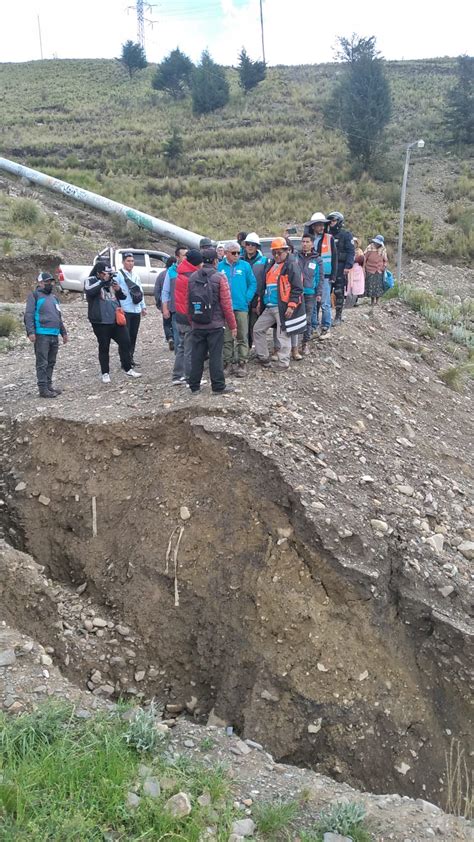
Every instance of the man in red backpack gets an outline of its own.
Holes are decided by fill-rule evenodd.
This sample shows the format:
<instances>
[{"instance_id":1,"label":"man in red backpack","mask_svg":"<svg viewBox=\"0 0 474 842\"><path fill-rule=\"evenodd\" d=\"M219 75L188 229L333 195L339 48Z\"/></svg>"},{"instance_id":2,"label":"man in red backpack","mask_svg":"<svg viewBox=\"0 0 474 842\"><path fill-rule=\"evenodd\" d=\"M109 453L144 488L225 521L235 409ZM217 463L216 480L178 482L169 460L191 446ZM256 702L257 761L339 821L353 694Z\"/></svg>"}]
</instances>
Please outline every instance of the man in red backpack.
<instances>
[{"instance_id":1,"label":"man in red backpack","mask_svg":"<svg viewBox=\"0 0 474 842\"><path fill-rule=\"evenodd\" d=\"M178 266L175 288L175 317L178 336L178 343L175 349L175 362L172 377L172 385L185 385L189 378L191 370L191 327L188 315L188 282L191 275L202 263L202 252L197 249L190 249L184 258Z\"/></svg>"},{"instance_id":2,"label":"man in red backpack","mask_svg":"<svg viewBox=\"0 0 474 842\"><path fill-rule=\"evenodd\" d=\"M223 365L224 327L226 323L234 339L237 334L237 325L233 309L229 285L227 279L223 273L217 271L217 251L213 248L207 248L202 251L203 263L202 267L190 275L187 294L187 309L192 328L191 345L191 373L189 379L189 385L192 395L199 392L205 357L209 353L209 368L213 394L227 394L234 391L234 387L226 386Z\"/></svg>"}]
</instances>

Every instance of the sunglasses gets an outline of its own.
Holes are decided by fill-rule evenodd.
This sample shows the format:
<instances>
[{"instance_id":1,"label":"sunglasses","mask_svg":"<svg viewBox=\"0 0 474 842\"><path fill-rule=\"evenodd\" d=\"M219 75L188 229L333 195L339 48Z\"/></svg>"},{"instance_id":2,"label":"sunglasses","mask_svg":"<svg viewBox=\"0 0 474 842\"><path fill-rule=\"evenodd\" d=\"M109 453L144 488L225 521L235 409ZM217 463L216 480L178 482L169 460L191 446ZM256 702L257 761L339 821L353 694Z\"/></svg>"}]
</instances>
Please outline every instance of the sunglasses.
<instances>
[{"instance_id":1,"label":"sunglasses","mask_svg":"<svg viewBox=\"0 0 474 842\"><path fill-rule=\"evenodd\" d=\"M240 253L240 251L230 251L229 253L232 255L239 255Z\"/></svg>"}]
</instances>

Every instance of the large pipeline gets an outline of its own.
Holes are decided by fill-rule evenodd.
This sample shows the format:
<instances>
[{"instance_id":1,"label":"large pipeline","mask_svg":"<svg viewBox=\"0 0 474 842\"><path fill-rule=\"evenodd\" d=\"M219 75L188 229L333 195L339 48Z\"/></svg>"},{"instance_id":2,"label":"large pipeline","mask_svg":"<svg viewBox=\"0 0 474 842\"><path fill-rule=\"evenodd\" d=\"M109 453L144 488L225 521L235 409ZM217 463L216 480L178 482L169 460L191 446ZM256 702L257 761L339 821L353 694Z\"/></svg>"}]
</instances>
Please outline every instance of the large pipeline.
<instances>
[{"instance_id":1,"label":"large pipeline","mask_svg":"<svg viewBox=\"0 0 474 842\"><path fill-rule=\"evenodd\" d=\"M190 231L175 225L89 191L12 161L0 157L0 169L18 177L23 178L44 188L60 193L66 198L87 205L105 213L118 215L142 228L146 229L178 243L182 243L191 248L198 248L202 235Z\"/></svg>"}]
</instances>

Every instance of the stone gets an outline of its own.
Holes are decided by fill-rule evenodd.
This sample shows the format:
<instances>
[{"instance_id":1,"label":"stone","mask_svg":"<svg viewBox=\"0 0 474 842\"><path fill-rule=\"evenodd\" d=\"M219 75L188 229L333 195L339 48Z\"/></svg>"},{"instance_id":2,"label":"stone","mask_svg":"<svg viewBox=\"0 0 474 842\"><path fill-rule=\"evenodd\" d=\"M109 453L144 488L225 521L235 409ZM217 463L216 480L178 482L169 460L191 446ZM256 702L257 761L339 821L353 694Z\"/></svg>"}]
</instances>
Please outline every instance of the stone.
<instances>
[{"instance_id":1,"label":"stone","mask_svg":"<svg viewBox=\"0 0 474 842\"><path fill-rule=\"evenodd\" d=\"M49 506L51 501L49 497L46 496L41 494L38 498L38 502L45 506Z\"/></svg>"},{"instance_id":2,"label":"stone","mask_svg":"<svg viewBox=\"0 0 474 842\"><path fill-rule=\"evenodd\" d=\"M241 740L237 740L236 744L235 744L237 749L238 749L243 756L247 755L251 753L251 749L245 742Z\"/></svg>"},{"instance_id":3,"label":"stone","mask_svg":"<svg viewBox=\"0 0 474 842\"><path fill-rule=\"evenodd\" d=\"M406 485L399 485L395 486L395 488L398 492L406 496L413 496L414 492L414 488L412 486Z\"/></svg>"},{"instance_id":4,"label":"stone","mask_svg":"<svg viewBox=\"0 0 474 842\"><path fill-rule=\"evenodd\" d=\"M317 662L317 670L321 672L328 672L329 670L323 663L319 662Z\"/></svg>"},{"instance_id":5,"label":"stone","mask_svg":"<svg viewBox=\"0 0 474 842\"><path fill-rule=\"evenodd\" d=\"M10 666L15 663L16 659L15 653L13 649L6 649L0 652L0 667Z\"/></svg>"},{"instance_id":6,"label":"stone","mask_svg":"<svg viewBox=\"0 0 474 842\"><path fill-rule=\"evenodd\" d=\"M410 362L403 359L398 359L398 363L400 367L407 371L411 371L412 367L412 365Z\"/></svg>"},{"instance_id":7,"label":"stone","mask_svg":"<svg viewBox=\"0 0 474 842\"><path fill-rule=\"evenodd\" d=\"M330 832L326 832L323 836L323 842L353 842L352 837L345 836L338 833Z\"/></svg>"},{"instance_id":8,"label":"stone","mask_svg":"<svg viewBox=\"0 0 474 842\"><path fill-rule=\"evenodd\" d=\"M324 469L323 474L326 478L331 480L332 481L337 481L337 474L332 469L328 468Z\"/></svg>"},{"instance_id":9,"label":"stone","mask_svg":"<svg viewBox=\"0 0 474 842\"><path fill-rule=\"evenodd\" d=\"M122 454L122 450L116 447L115 446L112 450L112 454L114 457L118 457Z\"/></svg>"},{"instance_id":10,"label":"stone","mask_svg":"<svg viewBox=\"0 0 474 842\"><path fill-rule=\"evenodd\" d=\"M44 666L52 666L53 662L52 658L49 655L45 654L41 654L40 659L41 664Z\"/></svg>"},{"instance_id":11,"label":"stone","mask_svg":"<svg viewBox=\"0 0 474 842\"><path fill-rule=\"evenodd\" d=\"M187 739L185 740L184 740L183 744L186 748L190 748L191 749L195 747L195 742L194 744L193 740Z\"/></svg>"},{"instance_id":12,"label":"stone","mask_svg":"<svg viewBox=\"0 0 474 842\"><path fill-rule=\"evenodd\" d=\"M322 720L320 717L316 722L309 724L307 729L309 734L314 734L318 733L321 729L322 724Z\"/></svg>"},{"instance_id":13,"label":"stone","mask_svg":"<svg viewBox=\"0 0 474 842\"><path fill-rule=\"evenodd\" d=\"M130 635L130 631L129 627L122 625L117 625L116 628L117 633L121 635L122 636L126 637Z\"/></svg>"},{"instance_id":14,"label":"stone","mask_svg":"<svg viewBox=\"0 0 474 842\"><path fill-rule=\"evenodd\" d=\"M457 549L463 556L469 560L474 560L474 541L464 541L458 545Z\"/></svg>"},{"instance_id":15,"label":"stone","mask_svg":"<svg viewBox=\"0 0 474 842\"><path fill-rule=\"evenodd\" d=\"M444 544L444 535L439 533L437 534L431 535L426 539L425 543L428 545L438 554L442 552Z\"/></svg>"},{"instance_id":16,"label":"stone","mask_svg":"<svg viewBox=\"0 0 474 842\"><path fill-rule=\"evenodd\" d=\"M249 818L237 820L232 823L232 833L236 835L244 838L253 836L254 832L256 828L255 822Z\"/></svg>"},{"instance_id":17,"label":"stone","mask_svg":"<svg viewBox=\"0 0 474 842\"><path fill-rule=\"evenodd\" d=\"M24 482L19 482L15 488L15 492L20 492L25 490L27 486L28 485Z\"/></svg>"},{"instance_id":18,"label":"stone","mask_svg":"<svg viewBox=\"0 0 474 842\"><path fill-rule=\"evenodd\" d=\"M441 595L445 598L449 597L455 590L456 589L452 586L445 586L438 589Z\"/></svg>"},{"instance_id":19,"label":"stone","mask_svg":"<svg viewBox=\"0 0 474 842\"><path fill-rule=\"evenodd\" d=\"M156 798L160 796L161 790L160 783L158 778L152 776L145 779L143 785L143 794L147 796L152 798Z\"/></svg>"},{"instance_id":20,"label":"stone","mask_svg":"<svg viewBox=\"0 0 474 842\"><path fill-rule=\"evenodd\" d=\"M401 437L397 438L397 442L401 445L406 448L412 448L415 446L412 441L408 440L407 438Z\"/></svg>"},{"instance_id":21,"label":"stone","mask_svg":"<svg viewBox=\"0 0 474 842\"><path fill-rule=\"evenodd\" d=\"M139 670L135 672L134 677L134 678L136 682L140 682L144 680L145 676L145 670Z\"/></svg>"},{"instance_id":22,"label":"stone","mask_svg":"<svg viewBox=\"0 0 474 842\"><path fill-rule=\"evenodd\" d=\"M281 700L277 692L275 691L272 692L265 689L260 693L260 697L265 700L271 702L277 703Z\"/></svg>"},{"instance_id":23,"label":"stone","mask_svg":"<svg viewBox=\"0 0 474 842\"><path fill-rule=\"evenodd\" d=\"M373 519L371 521L370 520L372 528L376 531L381 532L387 532L388 528L388 524L384 521L377 519Z\"/></svg>"},{"instance_id":24,"label":"stone","mask_svg":"<svg viewBox=\"0 0 474 842\"><path fill-rule=\"evenodd\" d=\"M170 703L166 705L166 711L171 714L176 715L182 713L186 707L182 704L178 703Z\"/></svg>"},{"instance_id":25,"label":"stone","mask_svg":"<svg viewBox=\"0 0 474 842\"><path fill-rule=\"evenodd\" d=\"M155 730L160 734L164 736L168 734L169 734L169 727L163 722L161 723L156 723L155 726Z\"/></svg>"},{"instance_id":26,"label":"stone","mask_svg":"<svg viewBox=\"0 0 474 842\"><path fill-rule=\"evenodd\" d=\"M163 808L175 818L181 818L189 815L192 809L189 795L183 792L179 792L166 801L166 802Z\"/></svg>"},{"instance_id":27,"label":"stone","mask_svg":"<svg viewBox=\"0 0 474 842\"><path fill-rule=\"evenodd\" d=\"M188 507L184 506L181 506L180 511L180 516L183 521L186 521L190 519L191 515L190 511L189 511Z\"/></svg>"},{"instance_id":28,"label":"stone","mask_svg":"<svg viewBox=\"0 0 474 842\"><path fill-rule=\"evenodd\" d=\"M277 533L280 538L290 538L294 531L292 527L286 527L284 528L277 528Z\"/></svg>"},{"instance_id":29,"label":"stone","mask_svg":"<svg viewBox=\"0 0 474 842\"><path fill-rule=\"evenodd\" d=\"M360 674L359 673L358 680L361 682L367 679L369 675L368 671L366 669L365 671Z\"/></svg>"},{"instance_id":30,"label":"stone","mask_svg":"<svg viewBox=\"0 0 474 842\"><path fill-rule=\"evenodd\" d=\"M87 581L83 583L76 588L76 593L80 595L86 590L87 586Z\"/></svg>"},{"instance_id":31,"label":"stone","mask_svg":"<svg viewBox=\"0 0 474 842\"><path fill-rule=\"evenodd\" d=\"M228 842L244 842L244 837L240 835L232 832L228 838Z\"/></svg>"},{"instance_id":32,"label":"stone","mask_svg":"<svg viewBox=\"0 0 474 842\"><path fill-rule=\"evenodd\" d=\"M91 718L93 714L88 710L79 708L75 710L75 717L79 719L87 720Z\"/></svg>"},{"instance_id":33,"label":"stone","mask_svg":"<svg viewBox=\"0 0 474 842\"><path fill-rule=\"evenodd\" d=\"M193 713L197 706L198 702L198 701L197 697L193 696L192 696L190 701L187 701L185 705L186 708L189 713Z\"/></svg>"},{"instance_id":34,"label":"stone","mask_svg":"<svg viewBox=\"0 0 474 842\"><path fill-rule=\"evenodd\" d=\"M152 772L153 771L151 767L144 764L140 764L138 768L138 773L139 777L144 778L151 776Z\"/></svg>"},{"instance_id":35,"label":"stone","mask_svg":"<svg viewBox=\"0 0 474 842\"><path fill-rule=\"evenodd\" d=\"M411 767L407 764L405 762L401 762L399 766L395 766L396 771L398 771L401 775L405 776L410 769Z\"/></svg>"},{"instance_id":36,"label":"stone","mask_svg":"<svg viewBox=\"0 0 474 842\"><path fill-rule=\"evenodd\" d=\"M227 722L218 716L215 712L214 707L208 715L207 726L213 726L219 728L224 728L227 726Z\"/></svg>"},{"instance_id":37,"label":"stone","mask_svg":"<svg viewBox=\"0 0 474 842\"><path fill-rule=\"evenodd\" d=\"M107 626L107 621L104 619L98 617L94 617L92 621L94 627L99 628L106 628Z\"/></svg>"},{"instance_id":38,"label":"stone","mask_svg":"<svg viewBox=\"0 0 474 842\"><path fill-rule=\"evenodd\" d=\"M131 791L127 793L126 802L126 806L130 808L137 808L140 803L140 797L135 793Z\"/></svg>"},{"instance_id":39,"label":"stone","mask_svg":"<svg viewBox=\"0 0 474 842\"><path fill-rule=\"evenodd\" d=\"M197 803L202 807L207 807L211 806L212 801L211 796L209 792L205 792L197 798Z\"/></svg>"},{"instance_id":40,"label":"stone","mask_svg":"<svg viewBox=\"0 0 474 842\"><path fill-rule=\"evenodd\" d=\"M369 475L363 475L360 480L360 483L363 484L372 483L375 481L374 478Z\"/></svg>"}]
</instances>

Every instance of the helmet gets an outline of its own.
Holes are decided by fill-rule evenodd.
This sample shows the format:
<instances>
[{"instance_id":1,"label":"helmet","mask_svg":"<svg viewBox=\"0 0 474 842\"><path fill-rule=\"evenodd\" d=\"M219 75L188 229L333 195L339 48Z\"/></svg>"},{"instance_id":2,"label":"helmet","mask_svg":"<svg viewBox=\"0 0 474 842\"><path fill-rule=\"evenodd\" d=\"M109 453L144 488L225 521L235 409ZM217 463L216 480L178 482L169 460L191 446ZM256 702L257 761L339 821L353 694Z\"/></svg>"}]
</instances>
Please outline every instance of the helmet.
<instances>
[{"instance_id":1,"label":"helmet","mask_svg":"<svg viewBox=\"0 0 474 842\"><path fill-rule=\"evenodd\" d=\"M289 249L288 243L286 242L285 238L281 237L275 237L271 242L271 250L282 249Z\"/></svg>"},{"instance_id":2,"label":"helmet","mask_svg":"<svg viewBox=\"0 0 474 842\"><path fill-rule=\"evenodd\" d=\"M54 280L54 276L47 272L40 272L37 278L37 282L55 281Z\"/></svg>"},{"instance_id":3,"label":"helmet","mask_svg":"<svg viewBox=\"0 0 474 842\"><path fill-rule=\"evenodd\" d=\"M345 220L343 214L337 211L333 211L327 215L328 220L335 220L341 223Z\"/></svg>"},{"instance_id":4,"label":"helmet","mask_svg":"<svg viewBox=\"0 0 474 842\"><path fill-rule=\"evenodd\" d=\"M328 221L324 214L320 212L315 212L311 217L310 223L314 224L315 223L325 223Z\"/></svg>"},{"instance_id":5,"label":"helmet","mask_svg":"<svg viewBox=\"0 0 474 842\"><path fill-rule=\"evenodd\" d=\"M244 242L250 244L252 244L260 246L260 239L258 235L254 232L252 232L248 234L247 235Z\"/></svg>"}]
</instances>

